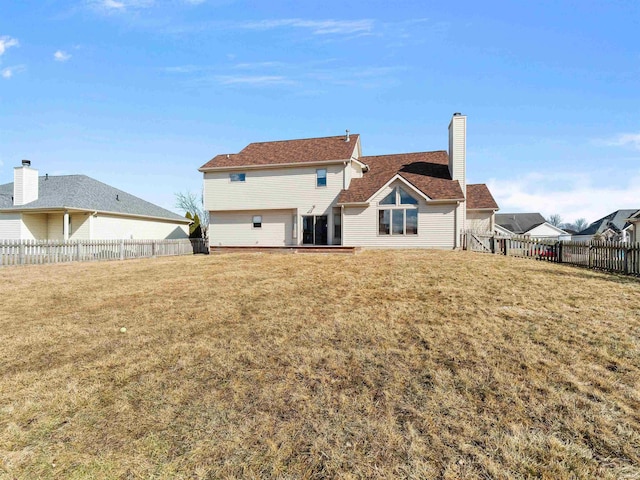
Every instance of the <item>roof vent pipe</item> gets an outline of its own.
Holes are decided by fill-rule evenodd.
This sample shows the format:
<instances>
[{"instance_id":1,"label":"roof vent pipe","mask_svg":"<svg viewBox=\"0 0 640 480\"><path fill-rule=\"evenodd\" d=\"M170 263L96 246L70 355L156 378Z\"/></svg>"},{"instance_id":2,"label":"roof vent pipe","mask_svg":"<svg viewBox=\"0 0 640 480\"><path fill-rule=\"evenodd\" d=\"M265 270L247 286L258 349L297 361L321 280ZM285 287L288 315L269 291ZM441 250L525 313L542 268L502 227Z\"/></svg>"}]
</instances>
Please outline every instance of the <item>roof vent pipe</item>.
<instances>
[{"instance_id":1,"label":"roof vent pipe","mask_svg":"<svg viewBox=\"0 0 640 480\"><path fill-rule=\"evenodd\" d=\"M350 140L350 134L349 129L346 129L346 135L345 142L349 142Z\"/></svg>"},{"instance_id":2,"label":"roof vent pipe","mask_svg":"<svg viewBox=\"0 0 640 480\"><path fill-rule=\"evenodd\" d=\"M26 167L30 167L31 163L31 161L29 160L23 159L21 163L22 163L22 166Z\"/></svg>"}]
</instances>

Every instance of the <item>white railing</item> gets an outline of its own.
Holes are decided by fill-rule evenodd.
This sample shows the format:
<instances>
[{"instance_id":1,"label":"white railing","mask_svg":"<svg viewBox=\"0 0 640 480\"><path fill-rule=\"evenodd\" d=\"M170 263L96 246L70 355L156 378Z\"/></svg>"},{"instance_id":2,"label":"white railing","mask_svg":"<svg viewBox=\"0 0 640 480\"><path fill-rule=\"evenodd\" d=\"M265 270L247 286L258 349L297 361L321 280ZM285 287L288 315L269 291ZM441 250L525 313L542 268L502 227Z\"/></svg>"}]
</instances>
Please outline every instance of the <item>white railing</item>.
<instances>
[{"instance_id":1,"label":"white railing","mask_svg":"<svg viewBox=\"0 0 640 480\"><path fill-rule=\"evenodd\" d=\"M118 260L164 256L187 255L197 253L207 253L207 244L205 239L168 239L166 240L86 240L66 241L8 240L0 240L0 266L57 263L80 261Z\"/></svg>"}]
</instances>

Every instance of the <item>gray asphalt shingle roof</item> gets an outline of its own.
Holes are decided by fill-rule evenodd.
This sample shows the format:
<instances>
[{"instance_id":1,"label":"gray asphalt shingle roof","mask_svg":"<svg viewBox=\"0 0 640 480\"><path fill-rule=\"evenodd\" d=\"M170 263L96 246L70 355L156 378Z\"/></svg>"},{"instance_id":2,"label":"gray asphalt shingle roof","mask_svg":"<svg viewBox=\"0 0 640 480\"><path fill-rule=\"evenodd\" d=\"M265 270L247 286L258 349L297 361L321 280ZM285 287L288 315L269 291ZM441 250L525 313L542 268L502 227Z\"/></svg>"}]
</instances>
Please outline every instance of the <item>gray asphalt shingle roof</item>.
<instances>
[{"instance_id":1,"label":"gray asphalt shingle roof","mask_svg":"<svg viewBox=\"0 0 640 480\"><path fill-rule=\"evenodd\" d=\"M539 213L511 213L495 214L495 222L502 227L516 234L522 234L527 232L533 228L545 222L545 218Z\"/></svg>"},{"instance_id":2,"label":"gray asphalt shingle roof","mask_svg":"<svg viewBox=\"0 0 640 480\"><path fill-rule=\"evenodd\" d=\"M577 235L594 235L602 233L610 228L614 231L620 232L630 224L625 220L635 214L639 209L621 209L623 210L618 210L592 223L585 229L579 232Z\"/></svg>"},{"instance_id":3,"label":"gray asphalt shingle roof","mask_svg":"<svg viewBox=\"0 0 640 480\"><path fill-rule=\"evenodd\" d=\"M84 175L68 175L66 176L39 176L39 186L38 199L22 206L13 206L13 183L0 185L0 209L16 211L31 209L58 209L65 208L118 213L122 214L162 218L179 221L186 221L184 217L130 194Z\"/></svg>"}]
</instances>

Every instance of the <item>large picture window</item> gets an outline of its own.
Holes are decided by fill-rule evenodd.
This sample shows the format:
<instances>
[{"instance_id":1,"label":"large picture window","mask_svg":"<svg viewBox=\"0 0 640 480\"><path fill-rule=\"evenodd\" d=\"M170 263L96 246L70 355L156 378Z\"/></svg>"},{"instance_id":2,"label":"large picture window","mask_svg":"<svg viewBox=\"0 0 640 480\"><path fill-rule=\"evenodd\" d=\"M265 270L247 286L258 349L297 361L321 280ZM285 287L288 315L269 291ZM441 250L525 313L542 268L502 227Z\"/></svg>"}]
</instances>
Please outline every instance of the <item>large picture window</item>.
<instances>
[{"instance_id":1,"label":"large picture window","mask_svg":"<svg viewBox=\"0 0 640 480\"><path fill-rule=\"evenodd\" d=\"M379 235L418 235L418 200L411 196L407 191L400 187L396 187L386 196L378 202L379 207L378 214L378 231Z\"/></svg>"}]
</instances>

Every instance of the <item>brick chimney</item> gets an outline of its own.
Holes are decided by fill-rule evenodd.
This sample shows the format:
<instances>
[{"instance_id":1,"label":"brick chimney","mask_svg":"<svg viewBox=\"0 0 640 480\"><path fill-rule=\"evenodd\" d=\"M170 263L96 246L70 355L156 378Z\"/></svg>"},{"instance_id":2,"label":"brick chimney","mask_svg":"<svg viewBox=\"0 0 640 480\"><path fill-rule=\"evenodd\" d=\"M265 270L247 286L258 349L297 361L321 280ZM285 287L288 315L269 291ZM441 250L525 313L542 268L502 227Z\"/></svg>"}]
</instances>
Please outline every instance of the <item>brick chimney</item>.
<instances>
[{"instance_id":1,"label":"brick chimney","mask_svg":"<svg viewBox=\"0 0 640 480\"><path fill-rule=\"evenodd\" d=\"M22 166L14 168L14 203L13 201L14 206L19 206L27 204L38 199L38 185L39 181L38 176L38 171L31 168L31 162L28 160L22 160Z\"/></svg>"}]
</instances>

